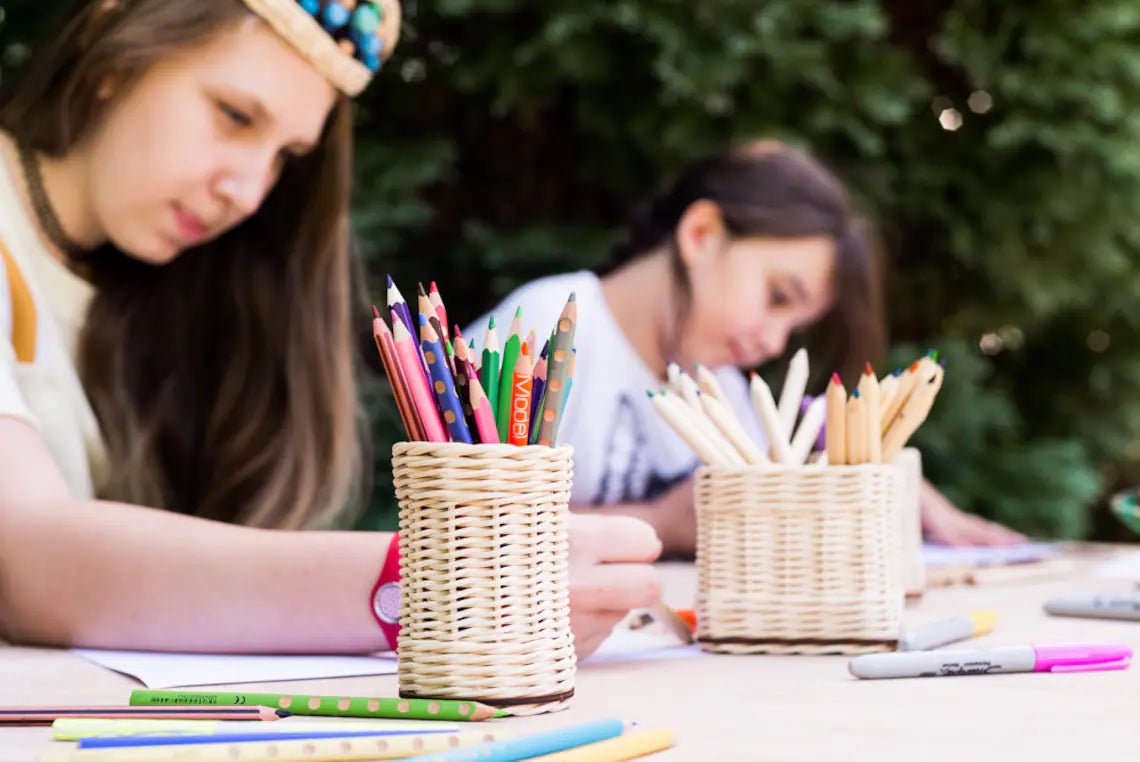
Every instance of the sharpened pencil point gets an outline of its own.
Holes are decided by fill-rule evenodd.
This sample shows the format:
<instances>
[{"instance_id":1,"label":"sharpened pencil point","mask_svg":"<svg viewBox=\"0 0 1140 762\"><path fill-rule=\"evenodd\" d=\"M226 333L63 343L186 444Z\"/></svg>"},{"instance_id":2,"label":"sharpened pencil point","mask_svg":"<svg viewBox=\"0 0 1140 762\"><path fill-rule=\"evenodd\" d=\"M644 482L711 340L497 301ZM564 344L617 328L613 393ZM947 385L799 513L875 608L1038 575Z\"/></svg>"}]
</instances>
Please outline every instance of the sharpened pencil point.
<instances>
[{"instance_id":1,"label":"sharpened pencil point","mask_svg":"<svg viewBox=\"0 0 1140 762\"><path fill-rule=\"evenodd\" d=\"M372 310L374 319L380 319L380 313L378 309L375 305L372 305Z\"/></svg>"},{"instance_id":2,"label":"sharpened pencil point","mask_svg":"<svg viewBox=\"0 0 1140 762\"><path fill-rule=\"evenodd\" d=\"M572 292L568 298L568 302L575 302L576 300L576 292Z\"/></svg>"},{"instance_id":3,"label":"sharpened pencil point","mask_svg":"<svg viewBox=\"0 0 1140 762\"><path fill-rule=\"evenodd\" d=\"M874 371L870 362L869 361L865 363L865 375L874 375Z\"/></svg>"},{"instance_id":4,"label":"sharpened pencil point","mask_svg":"<svg viewBox=\"0 0 1140 762\"><path fill-rule=\"evenodd\" d=\"M859 398L860 396L860 392L858 388L856 388L853 392L853 397L855 398Z\"/></svg>"},{"instance_id":5,"label":"sharpened pencil point","mask_svg":"<svg viewBox=\"0 0 1140 762\"><path fill-rule=\"evenodd\" d=\"M833 372L831 380L833 384L838 385L842 385L842 382L838 373L837 372Z\"/></svg>"},{"instance_id":6,"label":"sharpened pencil point","mask_svg":"<svg viewBox=\"0 0 1140 762\"><path fill-rule=\"evenodd\" d=\"M387 285L390 289L394 284L394 281L391 275L389 273L387 276Z\"/></svg>"},{"instance_id":7,"label":"sharpened pencil point","mask_svg":"<svg viewBox=\"0 0 1140 762\"><path fill-rule=\"evenodd\" d=\"M492 314L489 319L488 329L493 329L495 326L495 319L493 314Z\"/></svg>"}]
</instances>

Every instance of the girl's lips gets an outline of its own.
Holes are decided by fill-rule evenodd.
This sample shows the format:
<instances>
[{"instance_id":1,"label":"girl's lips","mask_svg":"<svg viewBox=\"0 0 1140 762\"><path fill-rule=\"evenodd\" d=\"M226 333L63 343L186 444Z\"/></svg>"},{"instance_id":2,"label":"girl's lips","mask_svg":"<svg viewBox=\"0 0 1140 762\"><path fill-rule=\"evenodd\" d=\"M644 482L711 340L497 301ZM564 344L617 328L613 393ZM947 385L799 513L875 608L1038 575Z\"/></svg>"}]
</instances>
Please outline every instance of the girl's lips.
<instances>
[{"instance_id":1,"label":"girl's lips","mask_svg":"<svg viewBox=\"0 0 1140 762\"><path fill-rule=\"evenodd\" d=\"M175 221L179 236L186 245L190 245L202 240L209 230L199 217L175 204L173 208Z\"/></svg>"}]
</instances>

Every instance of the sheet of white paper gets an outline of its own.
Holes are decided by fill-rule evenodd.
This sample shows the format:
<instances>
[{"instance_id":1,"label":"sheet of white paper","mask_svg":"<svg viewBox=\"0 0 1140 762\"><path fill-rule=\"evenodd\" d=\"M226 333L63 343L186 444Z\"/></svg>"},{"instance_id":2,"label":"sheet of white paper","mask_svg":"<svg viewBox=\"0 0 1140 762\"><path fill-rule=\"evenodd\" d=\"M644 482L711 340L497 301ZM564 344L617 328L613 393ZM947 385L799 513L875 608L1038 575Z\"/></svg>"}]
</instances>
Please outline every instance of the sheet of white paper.
<instances>
[{"instance_id":1,"label":"sheet of white paper","mask_svg":"<svg viewBox=\"0 0 1140 762\"><path fill-rule=\"evenodd\" d=\"M670 634L643 630L632 630L619 626L595 653L583 660L583 664L649 660L665 660L689 658L702 655L699 646L681 643L676 637Z\"/></svg>"},{"instance_id":2,"label":"sheet of white paper","mask_svg":"<svg viewBox=\"0 0 1140 762\"><path fill-rule=\"evenodd\" d=\"M987 547L981 546L955 547L925 544L922 551L924 563L929 566L986 566L1016 564L1040 561L1053 557L1059 553L1057 546L1050 543L1031 542L1010 546Z\"/></svg>"},{"instance_id":3,"label":"sheet of white paper","mask_svg":"<svg viewBox=\"0 0 1140 762\"><path fill-rule=\"evenodd\" d=\"M1097 566L1092 573L1094 577L1102 579L1116 579L1140 581L1140 552L1132 551L1123 553L1116 557Z\"/></svg>"},{"instance_id":4,"label":"sheet of white paper","mask_svg":"<svg viewBox=\"0 0 1140 762\"><path fill-rule=\"evenodd\" d=\"M75 653L104 667L134 677L151 689L238 683L249 683L375 675L395 674L397 670L396 657L390 653L370 656L309 655L248 655L144 652L115 650L73 649Z\"/></svg>"}]
</instances>

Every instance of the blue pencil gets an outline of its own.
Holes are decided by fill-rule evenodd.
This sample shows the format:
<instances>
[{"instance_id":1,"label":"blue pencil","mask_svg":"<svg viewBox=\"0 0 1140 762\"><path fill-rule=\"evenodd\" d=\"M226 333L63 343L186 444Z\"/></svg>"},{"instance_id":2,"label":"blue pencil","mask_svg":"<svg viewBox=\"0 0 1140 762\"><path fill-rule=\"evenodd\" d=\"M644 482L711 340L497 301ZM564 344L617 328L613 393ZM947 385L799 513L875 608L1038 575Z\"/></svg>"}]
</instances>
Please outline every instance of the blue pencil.
<instances>
[{"instance_id":1,"label":"blue pencil","mask_svg":"<svg viewBox=\"0 0 1140 762\"><path fill-rule=\"evenodd\" d=\"M455 383L440 338L427 319L422 313L419 317L420 325L420 338L424 357L428 364L432 382L432 387L438 400L443 419L454 442L473 443L470 431L465 421L461 403L455 389Z\"/></svg>"},{"instance_id":2,"label":"blue pencil","mask_svg":"<svg viewBox=\"0 0 1140 762\"><path fill-rule=\"evenodd\" d=\"M260 742L387 736L416 735L455 732L452 730L381 730L290 732L265 732L223 733L200 735L124 736L105 736L80 739L77 748L84 749L223 743Z\"/></svg>"},{"instance_id":3,"label":"blue pencil","mask_svg":"<svg viewBox=\"0 0 1140 762\"><path fill-rule=\"evenodd\" d=\"M409 758L412 762L510 762L553 753L617 737L623 733L624 723L616 719L608 719L518 738L450 750L446 752L423 755Z\"/></svg>"}]
</instances>

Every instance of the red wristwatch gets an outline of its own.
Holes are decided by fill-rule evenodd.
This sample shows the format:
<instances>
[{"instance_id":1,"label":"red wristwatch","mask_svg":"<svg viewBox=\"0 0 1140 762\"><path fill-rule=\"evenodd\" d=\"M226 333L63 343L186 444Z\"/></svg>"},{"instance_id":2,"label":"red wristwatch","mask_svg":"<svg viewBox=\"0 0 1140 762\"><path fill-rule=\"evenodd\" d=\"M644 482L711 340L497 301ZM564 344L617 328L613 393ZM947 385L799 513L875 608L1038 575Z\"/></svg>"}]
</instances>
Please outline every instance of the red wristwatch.
<instances>
[{"instance_id":1,"label":"red wristwatch","mask_svg":"<svg viewBox=\"0 0 1140 762\"><path fill-rule=\"evenodd\" d=\"M371 600L372 611L389 644L390 649L395 651L398 644L400 604L400 556L398 535L394 535L389 547L381 572L372 591Z\"/></svg>"}]
</instances>

